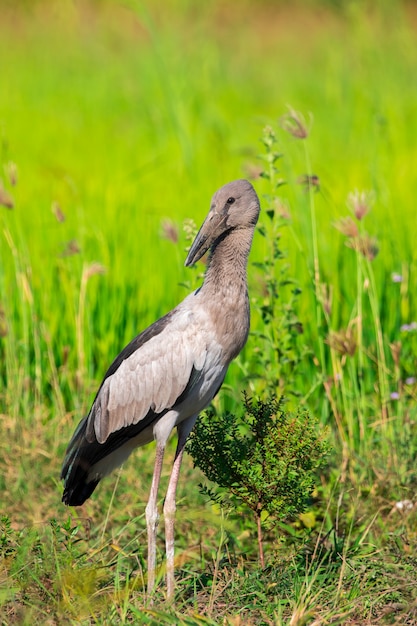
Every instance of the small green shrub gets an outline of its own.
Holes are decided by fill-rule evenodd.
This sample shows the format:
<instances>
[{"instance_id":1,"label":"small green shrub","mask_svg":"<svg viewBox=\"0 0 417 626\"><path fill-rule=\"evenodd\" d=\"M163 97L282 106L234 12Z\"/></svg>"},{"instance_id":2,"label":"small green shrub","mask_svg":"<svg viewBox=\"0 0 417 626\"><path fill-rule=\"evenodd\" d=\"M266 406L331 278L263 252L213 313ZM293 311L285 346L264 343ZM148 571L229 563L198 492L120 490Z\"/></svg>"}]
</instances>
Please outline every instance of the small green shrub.
<instances>
[{"instance_id":1,"label":"small green shrub","mask_svg":"<svg viewBox=\"0 0 417 626\"><path fill-rule=\"evenodd\" d=\"M252 512L258 529L258 543L260 562L264 566L262 535L262 522L267 519L272 522L293 517L304 510L316 484L317 472L322 465L328 451L324 434L317 434L317 422L304 411L295 413L284 411L282 399L268 398L264 400L244 396L244 415L227 414L220 416L209 410L197 423L187 445L195 463L211 481L217 483L218 487L201 487L202 491L214 501L238 511L247 506Z\"/></svg>"}]
</instances>

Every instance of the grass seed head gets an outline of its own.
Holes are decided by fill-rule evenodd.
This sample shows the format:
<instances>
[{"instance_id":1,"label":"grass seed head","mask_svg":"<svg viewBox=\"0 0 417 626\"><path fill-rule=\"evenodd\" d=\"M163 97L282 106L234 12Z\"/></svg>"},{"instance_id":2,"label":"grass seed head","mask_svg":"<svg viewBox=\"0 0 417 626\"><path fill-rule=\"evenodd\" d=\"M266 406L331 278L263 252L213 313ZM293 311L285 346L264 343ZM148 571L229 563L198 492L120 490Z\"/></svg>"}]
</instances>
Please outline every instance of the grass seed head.
<instances>
[{"instance_id":1,"label":"grass seed head","mask_svg":"<svg viewBox=\"0 0 417 626\"><path fill-rule=\"evenodd\" d=\"M9 209L13 209L14 207L14 201L12 197L4 188L2 181L0 179L0 205L5 207Z\"/></svg>"},{"instance_id":2,"label":"grass seed head","mask_svg":"<svg viewBox=\"0 0 417 626\"><path fill-rule=\"evenodd\" d=\"M81 249L77 241L78 240L72 239L66 243L65 247L63 251L60 256L65 257L72 256L81 252Z\"/></svg>"},{"instance_id":3,"label":"grass seed head","mask_svg":"<svg viewBox=\"0 0 417 626\"><path fill-rule=\"evenodd\" d=\"M161 225L162 233L163 238L168 240L175 244L178 243L179 236L177 224L168 219L163 220Z\"/></svg>"},{"instance_id":4,"label":"grass seed head","mask_svg":"<svg viewBox=\"0 0 417 626\"><path fill-rule=\"evenodd\" d=\"M318 176L314 174L311 175L305 174L299 177L298 176L297 182L304 187L305 191L307 191L311 188L315 190L315 191L319 191L320 189L320 180Z\"/></svg>"},{"instance_id":5,"label":"grass seed head","mask_svg":"<svg viewBox=\"0 0 417 626\"><path fill-rule=\"evenodd\" d=\"M379 246L376 238L372 237L367 233L363 233L365 234L346 240L346 245L351 248L358 252L370 261L374 260L377 255L379 251Z\"/></svg>"},{"instance_id":6,"label":"grass seed head","mask_svg":"<svg viewBox=\"0 0 417 626\"><path fill-rule=\"evenodd\" d=\"M54 201L52 204L51 209L57 220L57 221L61 223L65 221L65 215L62 210L59 204L57 204L59 203Z\"/></svg>"},{"instance_id":7,"label":"grass seed head","mask_svg":"<svg viewBox=\"0 0 417 626\"><path fill-rule=\"evenodd\" d=\"M332 311L332 304L333 296L332 287L325 283L320 283L319 288L319 293L321 302L324 310L327 316L330 316Z\"/></svg>"},{"instance_id":8,"label":"grass seed head","mask_svg":"<svg viewBox=\"0 0 417 626\"><path fill-rule=\"evenodd\" d=\"M91 276L96 275L101 275L105 274L107 270L106 269L101 263L97 262L92 262L92 263L85 267L84 271L82 272L85 274L85 278L88 280Z\"/></svg>"},{"instance_id":9,"label":"grass seed head","mask_svg":"<svg viewBox=\"0 0 417 626\"><path fill-rule=\"evenodd\" d=\"M334 223L334 227L338 230L345 236L349 238L356 238L359 234L358 227L351 217L344 217Z\"/></svg>"},{"instance_id":10,"label":"grass seed head","mask_svg":"<svg viewBox=\"0 0 417 626\"><path fill-rule=\"evenodd\" d=\"M282 128L296 138L301 139L307 138L309 134L309 130L306 121L301 113L289 107L289 111L280 118L280 124Z\"/></svg>"},{"instance_id":11,"label":"grass seed head","mask_svg":"<svg viewBox=\"0 0 417 626\"><path fill-rule=\"evenodd\" d=\"M389 345L391 353L394 363L396 367L399 367L400 363L401 349L402 346L401 341L395 341Z\"/></svg>"},{"instance_id":12,"label":"grass seed head","mask_svg":"<svg viewBox=\"0 0 417 626\"><path fill-rule=\"evenodd\" d=\"M340 331L330 331L329 335L325 341L329 346L337 352L343 355L353 356L355 353L357 345L356 339L353 333L352 328L348 328Z\"/></svg>"},{"instance_id":13,"label":"grass seed head","mask_svg":"<svg viewBox=\"0 0 417 626\"><path fill-rule=\"evenodd\" d=\"M347 200L347 204L349 208L354 215L357 220L360 221L370 212L372 205L374 201L374 191L360 191L356 190L348 194Z\"/></svg>"}]
</instances>

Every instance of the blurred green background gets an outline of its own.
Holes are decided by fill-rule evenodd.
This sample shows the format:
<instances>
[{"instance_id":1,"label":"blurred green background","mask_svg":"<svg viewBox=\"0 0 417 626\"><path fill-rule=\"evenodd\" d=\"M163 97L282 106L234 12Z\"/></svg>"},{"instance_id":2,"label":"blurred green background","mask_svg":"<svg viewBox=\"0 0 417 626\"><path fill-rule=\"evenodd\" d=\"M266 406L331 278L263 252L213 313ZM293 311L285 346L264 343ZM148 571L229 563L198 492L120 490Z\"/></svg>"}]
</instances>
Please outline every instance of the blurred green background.
<instances>
[{"instance_id":1,"label":"blurred green background","mask_svg":"<svg viewBox=\"0 0 417 626\"><path fill-rule=\"evenodd\" d=\"M90 374L97 375L94 359L105 359L141 328L178 301L184 292L177 284L187 276L181 268L183 251L161 237L161 221L167 217L180 226L186 216L200 224L214 190L225 182L257 170L261 131L266 123L276 123L290 105L312 121L309 157L313 174L319 176L322 193L317 196L319 246L324 280L335 286L333 314L336 327L349 314L352 274L335 220L346 213L346 195L357 188L377 192L370 231L380 240L381 252L375 269L382 303L389 303L394 291L391 272L406 273L408 297L415 293L415 214L416 106L414 8L397 2L228 3L215 0L208 2L50 2L2 3L0 88L1 162L17 164L18 183L12 193L16 209L1 212L2 226L10 232L20 263L29 273L37 323L45 323L55 352L74 343L74 326L83 263L100 262L107 273L88 282L85 337ZM310 285L311 235L307 213L308 196L296 181L307 172L303 146L282 134L282 175L291 185L286 193L294 230L302 248L284 231L284 246L303 287ZM16 256L4 239L1 248L1 300L10 333L18 344L26 306L16 292ZM381 306L390 338L415 310L415 303L402 312ZM306 317L312 305L307 294L302 304ZM53 211L57 205L66 219L61 223ZM72 244L80 252L69 256ZM35 320L26 319L27 331Z\"/></svg>"}]
</instances>

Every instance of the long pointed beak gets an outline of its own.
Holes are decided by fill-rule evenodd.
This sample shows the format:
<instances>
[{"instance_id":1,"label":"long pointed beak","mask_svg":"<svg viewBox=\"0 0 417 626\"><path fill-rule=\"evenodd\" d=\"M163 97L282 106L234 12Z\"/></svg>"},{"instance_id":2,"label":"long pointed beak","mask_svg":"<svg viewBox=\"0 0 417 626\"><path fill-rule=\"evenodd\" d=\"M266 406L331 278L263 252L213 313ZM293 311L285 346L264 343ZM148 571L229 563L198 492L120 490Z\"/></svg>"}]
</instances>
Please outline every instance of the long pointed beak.
<instances>
[{"instance_id":1,"label":"long pointed beak","mask_svg":"<svg viewBox=\"0 0 417 626\"><path fill-rule=\"evenodd\" d=\"M210 211L196 236L185 261L185 266L187 267L195 263L206 253L216 240L224 231L225 216L221 215L212 211Z\"/></svg>"}]
</instances>

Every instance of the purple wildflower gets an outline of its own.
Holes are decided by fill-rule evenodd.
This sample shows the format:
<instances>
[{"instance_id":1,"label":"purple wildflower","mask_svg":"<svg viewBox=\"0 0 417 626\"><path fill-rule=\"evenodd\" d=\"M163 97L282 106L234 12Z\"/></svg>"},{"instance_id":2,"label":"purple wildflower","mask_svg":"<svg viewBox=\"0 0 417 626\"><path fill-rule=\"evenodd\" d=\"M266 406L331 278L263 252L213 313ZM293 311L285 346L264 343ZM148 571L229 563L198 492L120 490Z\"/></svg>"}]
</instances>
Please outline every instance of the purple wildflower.
<instances>
[{"instance_id":1,"label":"purple wildflower","mask_svg":"<svg viewBox=\"0 0 417 626\"><path fill-rule=\"evenodd\" d=\"M396 283L401 283L403 280L403 278L401 274L396 273L392 273L391 276L393 282Z\"/></svg>"},{"instance_id":2,"label":"purple wildflower","mask_svg":"<svg viewBox=\"0 0 417 626\"><path fill-rule=\"evenodd\" d=\"M414 321L409 324L404 324L400 327L400 331L405 332L411 332L417 330L417 322Z\"/></svg>"}]
</instances>

